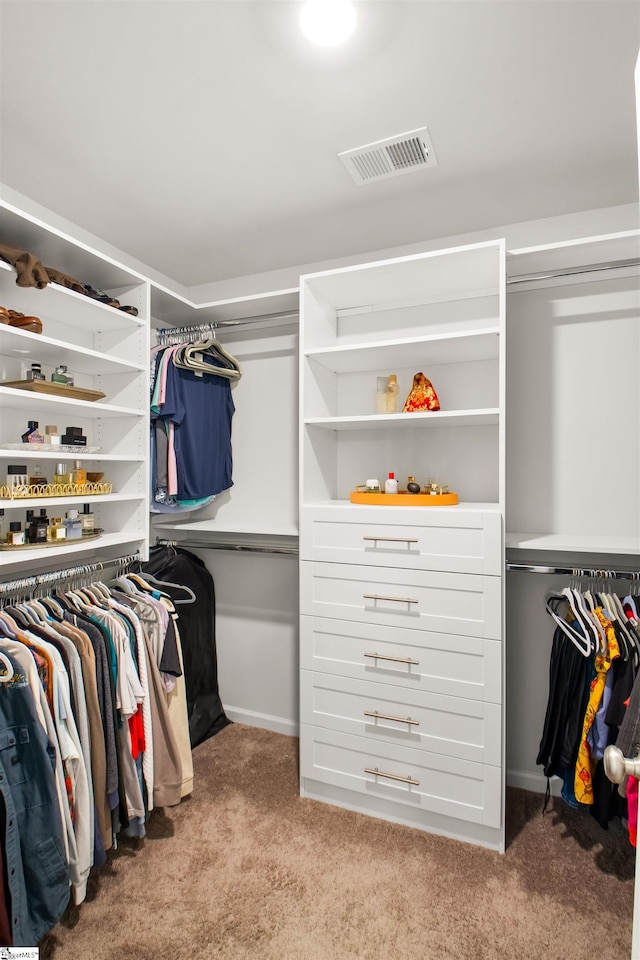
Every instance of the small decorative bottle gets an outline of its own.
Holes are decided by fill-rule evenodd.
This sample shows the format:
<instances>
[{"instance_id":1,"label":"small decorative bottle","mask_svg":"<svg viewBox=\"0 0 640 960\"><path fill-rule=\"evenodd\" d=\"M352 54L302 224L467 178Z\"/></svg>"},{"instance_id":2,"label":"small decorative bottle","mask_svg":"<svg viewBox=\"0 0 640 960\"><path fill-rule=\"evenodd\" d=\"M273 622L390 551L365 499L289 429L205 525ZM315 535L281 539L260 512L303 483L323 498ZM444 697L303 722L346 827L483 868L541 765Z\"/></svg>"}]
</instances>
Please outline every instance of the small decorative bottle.
<instances>
[{"instance_id":1,"label":"small decorative bottle","mask_svg":"<svg viewBox=\"0 0 640 960\"><path fill-rule=\"evenodd\" d=\"M28 421L27 431L21 435L22 443L44 443L44 438L42 434L38 429L38 421Z\"/></svg>"},{"instance_id":2,"label":"small decorative bottle","mask_svg":"<svg viewBox=\"0 0 640 960\"><path fill-rule=\"evenodd\" d=\"M21 523L13 520L9 525L9 531L7 535L7 544L15 546L24 545L25 541L25 532L22 530Z\"/></svg>"},{"instance_id":3,"label":"small decorative bottle","mask_svg":"<svg viewBox=\"0 0 640 960\"><path fill-rule=\"evenodd\" d=\"M67 512L66 518L63 522L66 529L67 539L80 539L82 535L82 522L79 517L77 509L72 509Z\"/></svg>"},{"instance_id":4,"label":"small decorative bottle","mask_svg":"<svg viewBox=\"0 0 640 960\"><path fill-rule=\"evenodd\" d=\"M31 369L27 373L27 381L45 381L46 379L45 375L41 372L41 364L34 362L31 365Z\"/></svg>"},{"instance_id":5,"label":"small decorative bottle","mask_svg":"<svg viewBox=\"0 0 640 960\"><path fill-rule=\"evenodd\" d=\"M386 414L387 410L387 395L388 377L380 376L377 378L376 401L376 414Z\"/></svg>"},{"instance_id":6,"label":"small decorative bottle","mask_svg":"<svg viewBox=\"0 0 640 960\"><path fill-rule=\"evenodd\" d=\"M386 414L394 414L398 412L398 403L399 389L396 375L389 375L386 393Z\"/></svg>"},{"instance_id":7,"label":"small decorative bottle","mask_svg":"<svg viewBox=\"0 0 640 960\"><path fill-rule=\"evenodd\" d=\"M66 484L70 482L70 475L66 468L66 464L60 461L56 466L54 478L54 484Z\"/></svg>"},{"instance_id":8,"label":"small decorative bottle","mask_svg":"<svg viewBox=\"0 0 640 960\"><path fill-rule=\"evenodd\" d=\"M83 506L83 511L81 515L82 529L82 534L86 536L94 534L94 516L91 512L90 505L86 502Z\"/></svg>"},{"instance_id":9,"label":"small decorative bottle","mask_svg":"<svg viewBox=\"0 0 640 960\"><path fill-rule=\"evenodd\" d=\"M56 367L54 372L51 375L51 382L67 385L69 383L69 379L67 375L67 365L61 364Z\"/></svg>"},{"instance_id":10,"label":"small decorative bottle","mask_svg":"<svg viewBox=\"0 0 640 960\"><path fill-rule=\"evenodd\" d=\"M398 482L395 478L395 474L393 472L389 472L387 480L385 482L385 494L398 494Z\"/></svg>"},{"instance_id":11,"label":"small decorative bottle","mask_svg":"<svg viewBox=\"0 0 640 960\"><path fill-rule=\"evenodd\" d=\"M54 446L59 446L61 443L61 436L56 425L48 425L45 428L46 442Z\"/></svg>"},{"instance_id":12,"label":"small decorative bottle","mask_svg":"<svg viewBox=\"0 0 640 960\"><path fill-rule=\"evenodd\" d=\"M66 527L64 525L62 518L58 517L59 518L54 518L48 529L48 536L51 541L57 541L66 539L67 533Z\"/></svg>"},{"instance_id":13,"label":"small decorative bottle","mask_svg":"<svg viewBox=\"0 0 640 960\"><path fill-rule=\"evenodd\" d=\"M76 484L77 486L84 487L87 481L87 474L86 469L82 468L79 459L74 462L74 468L71 474L71 482Z\"/></svg>"},{"instance_id":14,"label":"small decorative bottle","mask_svg":"<svg viewBox=\"0 0 640 960\"><path fill-rule=\"evenodd\" d=\"M408 476L407 489L408 493L416 494L420 493L421 488L419 483L414 480L416 479L412 476Z\"/></svg>"}]
</instances>

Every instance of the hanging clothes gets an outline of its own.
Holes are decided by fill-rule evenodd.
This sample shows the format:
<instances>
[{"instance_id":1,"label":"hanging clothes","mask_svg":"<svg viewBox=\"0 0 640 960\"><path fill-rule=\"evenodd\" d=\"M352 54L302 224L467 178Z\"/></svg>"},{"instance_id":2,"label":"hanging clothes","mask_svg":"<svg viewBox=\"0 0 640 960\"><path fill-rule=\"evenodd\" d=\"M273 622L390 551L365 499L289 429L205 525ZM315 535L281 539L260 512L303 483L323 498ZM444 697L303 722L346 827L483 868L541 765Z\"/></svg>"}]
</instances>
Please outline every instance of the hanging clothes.
<instances>
[{"instance_id":1,"label":"hanging clothes","mask_svg":"<svg viewBox=\"0 0 640 960\"><path fill-rule=\"evenodd\" d=\"M187 585L196 596L196 602L180 607L179 619L189 723L190 740L193 747L214 735L231 722L226 715L219 695L215 623L215 592L213 580L204 563L196 556L188 551L167 546L151 547L149 560L141 565L142 571L153 575L163 581ZM160 588L174 599L180 595L170 585Z\"/></svg>"}]
</instances>

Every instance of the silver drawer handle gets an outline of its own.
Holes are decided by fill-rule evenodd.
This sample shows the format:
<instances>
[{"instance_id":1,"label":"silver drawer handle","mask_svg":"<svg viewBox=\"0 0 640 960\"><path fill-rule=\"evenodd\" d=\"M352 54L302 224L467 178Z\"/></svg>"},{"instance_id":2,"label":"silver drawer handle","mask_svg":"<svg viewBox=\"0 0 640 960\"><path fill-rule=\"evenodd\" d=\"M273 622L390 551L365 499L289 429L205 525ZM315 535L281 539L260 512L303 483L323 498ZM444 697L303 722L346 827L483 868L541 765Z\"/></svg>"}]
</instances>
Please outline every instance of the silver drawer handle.
<instances>
[{"instance_id":1,"label":"silver drawer handle","mask_svg":"<svg viewBox=\"0 0 640 960\"><path fill-rule=\"evenodd\" d=\"M376 653L366 653L365 651L364 655L365 657L375 659L379 659L401 663L411 665L419 665L419 661L414 660L410 658L401 658L390 656L384 655L380 655Z\"/></svg>"},{"instance_id":2,"label":"silver drawer handle","mask_svg":"<svg viewBox=\"0 0 640 960\"><path fill-rule=\"evenodd\" d=\"M395 597L371 594L364 594L363 598L367 599L378 600L390 601L402 603L417 604L419 601L416 599L399 597Z\"/></svg>"},{"instance_id":3,"label":"silver drawer handle","mask_svg":"<svg viewBox=\"0 0 640 960\"><path fill-rule=\"evenodd\" d=\"M377 711L364 711L364 716L369 717L397 722L399 723L419 726L419 721L413 719L409 717L405 718L382 714Z\"/></svg>"},{"instance_id":4,"label":"silver drawer handle","mask_svg":"<svg viewBox=\"0 0 640 960\"><path fill-rule=\"evenodd\" d=\"M409 777L403 777L379 771L378 768L365 768L364 772L376 776L387 778L396 781L418 786L420 782Z\"/></svg>"},{"instance_id":5,"label":"silver drawer handle","mask_svg":"<svg viewBox=\"0 0 640 960\"><path fill-rule=\"evenodd\" d=\"M396 538L392 537L372 536L365 536L362 538L366 541L380 541L389 542L412 543L418 543L418 538Z\"/></svg>"}]
</instances>

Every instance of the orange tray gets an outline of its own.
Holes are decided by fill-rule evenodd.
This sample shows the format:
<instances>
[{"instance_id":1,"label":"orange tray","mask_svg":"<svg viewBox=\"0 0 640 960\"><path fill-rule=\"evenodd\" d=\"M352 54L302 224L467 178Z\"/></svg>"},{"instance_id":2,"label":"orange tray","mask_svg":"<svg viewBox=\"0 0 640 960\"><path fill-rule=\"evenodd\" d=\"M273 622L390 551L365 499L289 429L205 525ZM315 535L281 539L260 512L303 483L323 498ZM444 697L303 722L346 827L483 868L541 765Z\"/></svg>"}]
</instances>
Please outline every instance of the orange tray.
<instances>
[{"instance_id":1,"label":"orange tray","mask_svg":"<svg viewBox=\"0 0 640 960\"><path fill-rule=\"evenodd\" d=\"M450 493L437 495L425 494L415 494L404 492L393 494L380 493L376 494L363 493L354 491L350 495L350 502L357 504L391 506L446 506L455 505L459 502L457 493Z\"/></svg>"}]
</instances>

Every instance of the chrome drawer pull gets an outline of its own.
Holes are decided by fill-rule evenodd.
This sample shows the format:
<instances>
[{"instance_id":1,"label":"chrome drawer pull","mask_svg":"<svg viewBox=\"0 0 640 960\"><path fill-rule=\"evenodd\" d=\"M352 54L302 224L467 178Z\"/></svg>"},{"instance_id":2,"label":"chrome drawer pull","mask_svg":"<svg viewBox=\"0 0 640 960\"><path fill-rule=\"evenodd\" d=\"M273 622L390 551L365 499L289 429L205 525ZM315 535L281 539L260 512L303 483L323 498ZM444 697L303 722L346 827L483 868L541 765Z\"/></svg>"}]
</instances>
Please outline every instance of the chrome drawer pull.
<instances>
[{"instance_id":1,"label":"chrome drawer pull","mask_svg":"<svg viewBox=\"0 0 640 960\"><path fill-rule=\"evenodd\" d=\"M362 598L376 600L381 600L397 602L402 603L417 604L419 602L417 599L398 597L385 596L381 595L368 594L364 594Z\"/></svg>"},{"instance_id":2,"label":"chrome drawer pull","mask_svg":"<svg viewBox=\"0 0 640 960\"><path fill-rule=\"evenodd\" d=\"M418 543L418 538L399 538L376 536L363 536L364 541L380 541L389 542L412 543Z\"/></svg>"},{"instance_id":3,"label":"chrome drawer pull","mask_svg":"<svg viewBox=\"0 0 640 960\"><path fill-rule=\"evenodd\" d=\"M401 658L390 656L384 655L380 655L376 653L366 653L365 651L364 655L365 657L375 659L379 659L401 663L411 665L419 665L419 661L414 660L410 658Z\"/></svg>"},{"instance_id":4,"label":"chrome drawer pull","mask_svg":"<svg viewBox=\"0 0 640 960\"><path fill-rule=\"evenodd\" d=\"M365 768L364 772L376 776L387 778L396 781L418 786L420 782L409 777L402 777L392 774L382 772L377 769L379 768Z\"/></svg>"},{"instance_id":5,"label":"chrome drawer pull","mask_svg":"<svg viewBox=\"0 0 640 960\"><path fill-rule=\"evenodd\" d=\"M419 725L419 721L414 720L409 717L405 718L382 714L377 711L364 711L364 716L369 717L373 717L377 719L382 719L410 725Z\"/></svg>"}]
</instances>

